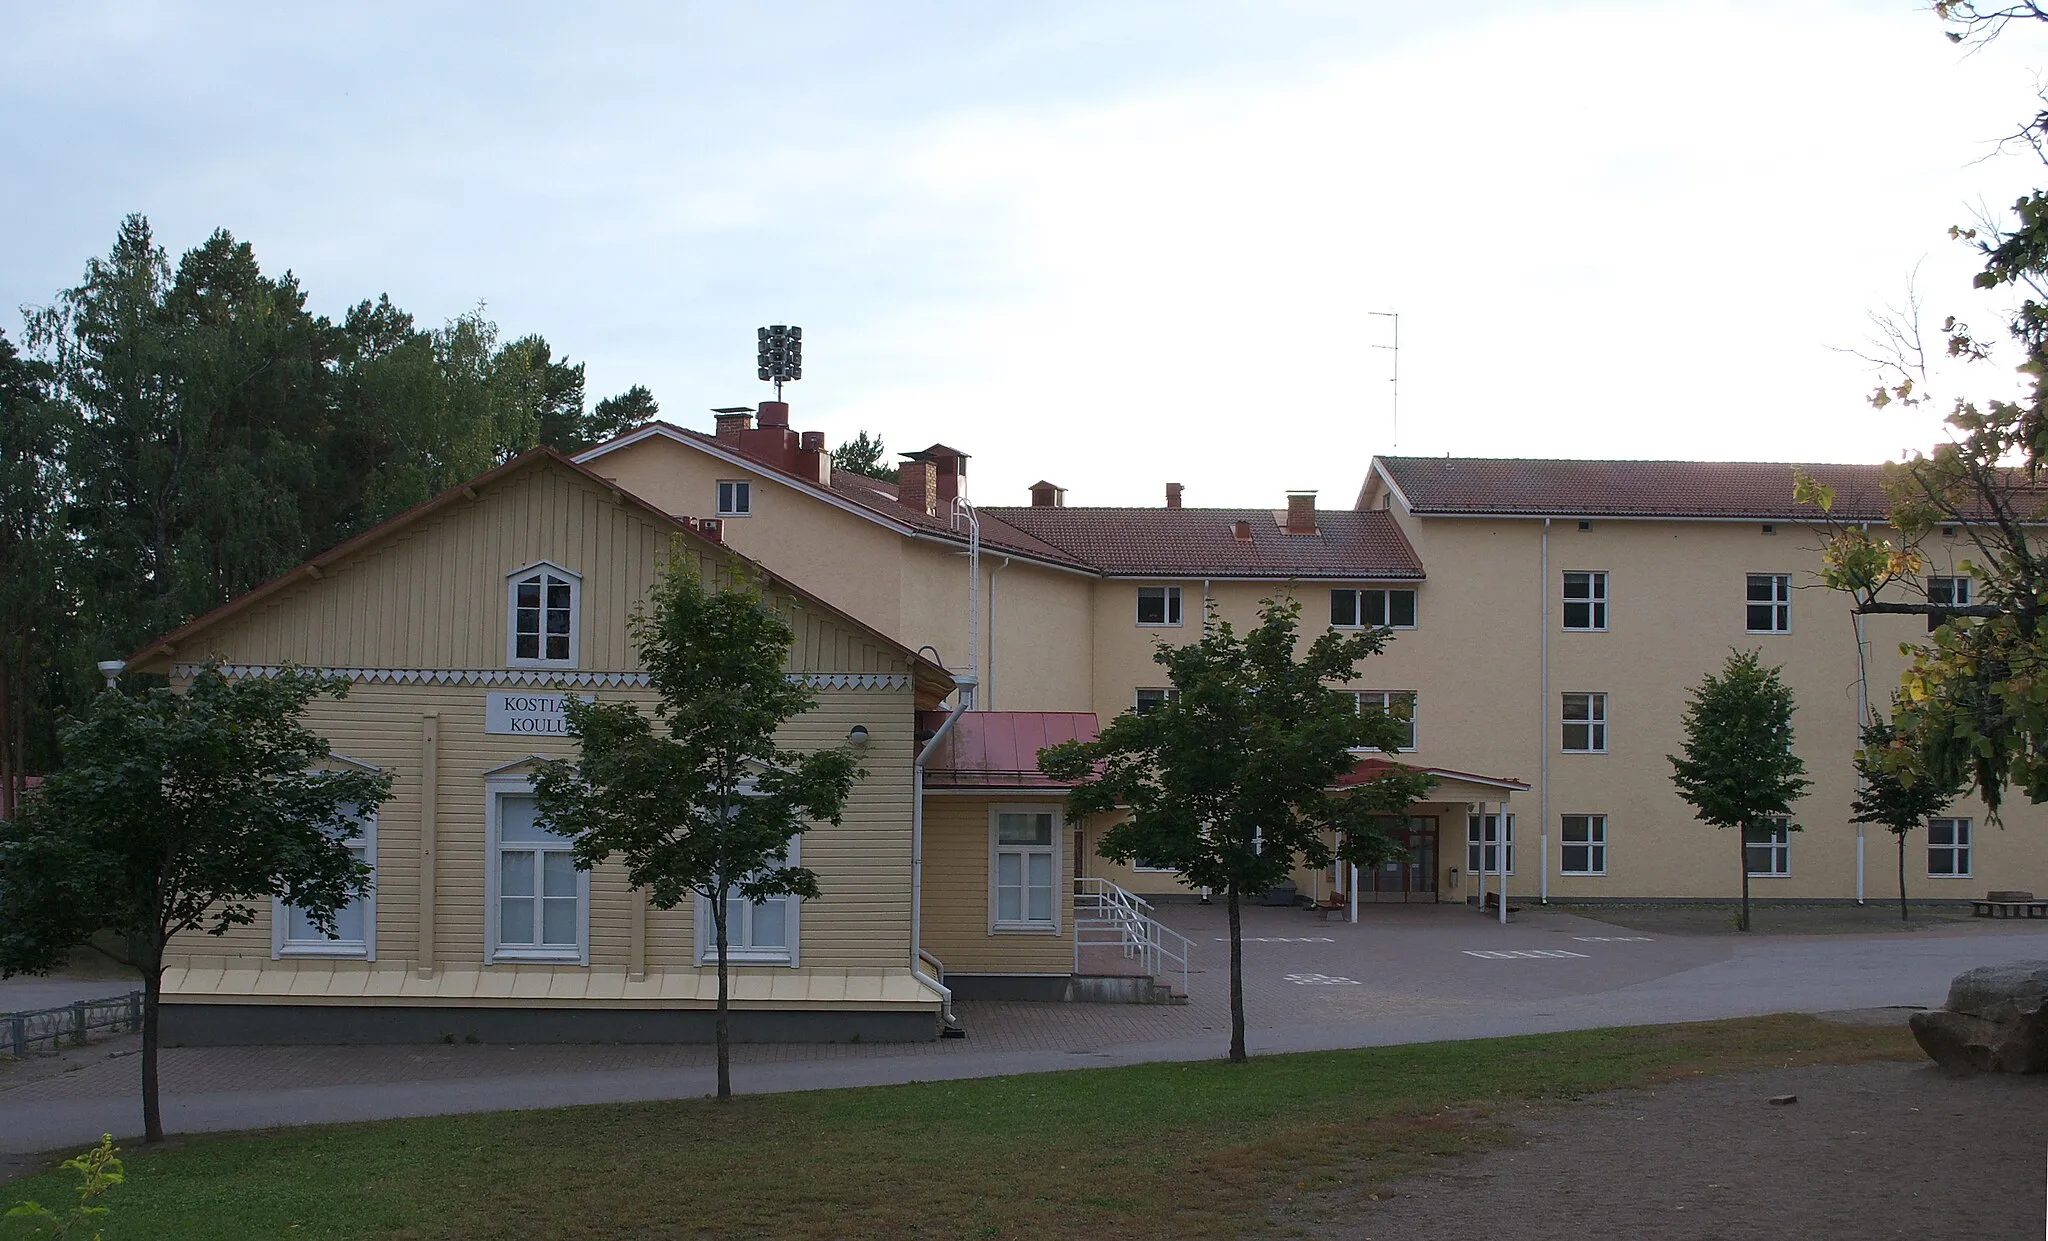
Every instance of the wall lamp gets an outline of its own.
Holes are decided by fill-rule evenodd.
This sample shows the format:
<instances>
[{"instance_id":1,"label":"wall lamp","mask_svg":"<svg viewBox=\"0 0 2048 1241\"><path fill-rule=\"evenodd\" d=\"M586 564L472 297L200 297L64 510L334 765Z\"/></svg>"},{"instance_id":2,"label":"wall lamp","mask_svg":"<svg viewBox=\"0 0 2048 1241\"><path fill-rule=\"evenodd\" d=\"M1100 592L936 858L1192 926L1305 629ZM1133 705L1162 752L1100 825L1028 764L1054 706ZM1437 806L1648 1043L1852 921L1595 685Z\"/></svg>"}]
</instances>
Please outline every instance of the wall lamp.
<instances>
[{"instance_id":1,"label":"wall lamp","mask_svg":"<svg viewBox=\"0 0 2048 1241\"><path fill-rule=\"evenodd\" d=\"M869 730L863 725L856 724L848 733L847 739L850 744L856 746L864 746L869 740Z\"/></svg>"}]
</instances>

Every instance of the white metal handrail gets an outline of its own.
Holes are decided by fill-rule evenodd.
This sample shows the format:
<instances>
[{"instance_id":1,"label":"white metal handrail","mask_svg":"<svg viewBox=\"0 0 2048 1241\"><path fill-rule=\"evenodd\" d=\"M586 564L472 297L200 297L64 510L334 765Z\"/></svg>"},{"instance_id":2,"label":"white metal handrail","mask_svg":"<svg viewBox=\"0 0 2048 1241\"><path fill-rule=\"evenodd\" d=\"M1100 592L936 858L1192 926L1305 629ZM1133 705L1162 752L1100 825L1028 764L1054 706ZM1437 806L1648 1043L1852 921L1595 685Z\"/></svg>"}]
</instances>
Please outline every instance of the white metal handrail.
<instances>
[{"instance_id":1,"label":"white metal handrail","mask_svg":"<svg viewBox=\"0 0 2048 1241\"><path fill-rule=\"evenodd\" d=\"M1137 959L1146 973L1157 978L1171 966L1179 966L1182 995L1187 995L1192 941L1160 923L1148 901L1101 877L1078 877L1075 882L1075 972L1079 972L1084 947L1118 947L1127 958Z\"/></svg>"}]
</instances>

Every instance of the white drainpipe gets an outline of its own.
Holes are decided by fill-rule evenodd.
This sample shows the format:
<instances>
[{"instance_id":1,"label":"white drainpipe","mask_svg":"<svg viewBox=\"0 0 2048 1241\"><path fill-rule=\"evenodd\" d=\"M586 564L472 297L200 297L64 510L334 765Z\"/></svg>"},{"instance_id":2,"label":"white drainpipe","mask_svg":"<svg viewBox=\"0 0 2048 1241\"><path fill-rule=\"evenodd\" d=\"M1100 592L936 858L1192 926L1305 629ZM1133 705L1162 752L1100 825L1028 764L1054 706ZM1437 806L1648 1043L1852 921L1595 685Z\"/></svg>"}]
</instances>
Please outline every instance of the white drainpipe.
<instances>
[{"instance_id":1,"label":"white drainpipe","mask_svg":"<svg viewBox=\"0 0 2048 1241\"><path fill-rule=\"evenodd\" d=\"M1548 537L1552 518L1545 517L1541 535L1541 608L1539 734L1539 792L1540 902L1548 903L1548 826L1550 819L1548 788L1549 742L1550 669L1548 656L1549 622L1549 598Z\"/></svg>"},{"instance_id":2,"label":"white drainpipe","mask_svg":"<svg viewBox=\"0 0 2048 1241\"><path fill-rule=\"evenodd\" d=\"M943 1001L942 1016L949 1027L957 1024L953 1012L951 991L938 980L925 973L922 966L921 943L922 850L926 762L958 723L962 710L956 708L950 711L939 729L914 758L912 869L912 904L910 914L910 965L914 978L940 992Z\"/></svg>"},{"instance_id":3,"label":"white drainpipe","mask_svg":"<svg viewBox=\"0 0 2048 1241\"><path fill-rule=\"evenodd\" d=\"M953 523L955 527L963 515L968 525L969 619L967 676L961 689L961 709L980 709L978 689L980 652L980 558L981 534L978 516L973 506L963 496L954 498Z\"/></svg>"}]
</instances>

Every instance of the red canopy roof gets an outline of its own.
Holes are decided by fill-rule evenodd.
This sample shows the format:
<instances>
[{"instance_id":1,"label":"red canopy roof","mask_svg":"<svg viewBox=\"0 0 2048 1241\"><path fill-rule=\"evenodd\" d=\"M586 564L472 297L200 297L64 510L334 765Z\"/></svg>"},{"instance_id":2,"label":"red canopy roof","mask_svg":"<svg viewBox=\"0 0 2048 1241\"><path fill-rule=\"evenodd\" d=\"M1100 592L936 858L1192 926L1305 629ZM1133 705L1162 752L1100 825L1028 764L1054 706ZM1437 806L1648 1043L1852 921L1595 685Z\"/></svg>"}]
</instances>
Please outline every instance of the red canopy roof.
<instances>
[{"instance_id":1,"label":"red canopy roof","mask_svg":"<svg viewBox=\"0 0 2048 1241\"><path fill-rule=\"evenodd\" d=\"M969 711L965 713L926 763L926 783L929 788L1058 789L1068 787L1038 771L1038 751L1066 741L1095 739L1099 732L1095 713ZM918 731L936 733L945 721L946 711L920 712Z\"/></svg>"}]
</instances>

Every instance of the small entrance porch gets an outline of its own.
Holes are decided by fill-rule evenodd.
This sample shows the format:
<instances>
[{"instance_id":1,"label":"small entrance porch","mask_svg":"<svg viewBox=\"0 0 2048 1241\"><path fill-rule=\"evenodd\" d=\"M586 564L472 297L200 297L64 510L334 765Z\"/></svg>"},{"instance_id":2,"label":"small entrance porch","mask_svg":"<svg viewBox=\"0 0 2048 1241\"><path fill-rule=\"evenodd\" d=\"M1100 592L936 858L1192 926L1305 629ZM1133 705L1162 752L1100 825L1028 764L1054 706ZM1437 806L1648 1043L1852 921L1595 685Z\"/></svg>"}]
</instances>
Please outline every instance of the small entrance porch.
<instances>
[{"instance_id":1,"label":"small entrance porch","mask_svg":"<svg viewBox=\"0 0 2048 1241\"><path fill-rule=\"evenodd\" d=\"M1427 801L1414 804L1404 825L1393 834L1409 855L1366 872L1340 862L1311 876L1302 889L1321 908L1356 922L1359 905L1461 902L1486 906L1488 888L1495 903L1505 876L1513 874L1513 814L1508 808L1510 797L1531 787L1519 780L1440 768L1419 768L1436 779ZM1337 783L1338 790L1357 786L1399 764L1381 758L1365 758Z\"/></svg>"}]
</instances>

